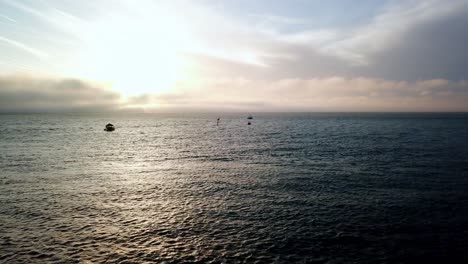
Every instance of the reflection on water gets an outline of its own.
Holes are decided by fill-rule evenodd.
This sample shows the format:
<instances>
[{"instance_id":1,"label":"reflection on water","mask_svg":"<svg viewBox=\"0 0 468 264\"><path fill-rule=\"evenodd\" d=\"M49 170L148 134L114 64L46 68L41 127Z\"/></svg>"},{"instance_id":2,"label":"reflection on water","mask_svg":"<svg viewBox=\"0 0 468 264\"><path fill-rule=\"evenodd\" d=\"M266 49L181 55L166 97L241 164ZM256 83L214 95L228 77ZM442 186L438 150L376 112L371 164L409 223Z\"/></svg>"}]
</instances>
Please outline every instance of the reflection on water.
<instances>
[{"instance_id":1,"label":"reflection on water","mask_svg":"<svg viewBox=\"0 0 468 264\"><path fill-rule=\"evenodd\" d=\"M175 262L187 261L218 262L355 262L364 263L433 260L441 260L449 256L467 260L468 186L468 117L458 114L439 115L337 114L258 114L248 127L244 116L224 115L217 127L215 115L48 115L0 115L0 262L8 263L43 262ZM116 126L116 131L109 133L103 132L103 125L110 122Z\"/></svg>"}]
</instances>

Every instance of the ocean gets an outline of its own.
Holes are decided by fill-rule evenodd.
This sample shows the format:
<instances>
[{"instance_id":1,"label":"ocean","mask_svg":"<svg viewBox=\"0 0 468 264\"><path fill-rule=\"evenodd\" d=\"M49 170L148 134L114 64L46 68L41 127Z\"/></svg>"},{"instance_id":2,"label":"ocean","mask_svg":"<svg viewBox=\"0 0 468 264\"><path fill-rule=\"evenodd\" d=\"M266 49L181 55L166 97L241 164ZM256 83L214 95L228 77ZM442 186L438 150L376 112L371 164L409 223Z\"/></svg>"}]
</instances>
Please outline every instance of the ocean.
<instances>
[{"instance_id":1,"label":"ocean","mask_svg":"<svg viewBox=\"0 0 468 264\"><path fill-rule=\"evenodd\" d=\"M413 263L427 261L435 262L468 263L468 113L256 113L250 121L245 114L69 114L0 114L0 263L235 263ZM113 132L102 131L107 123L113 123L117 129Z\"/></svg>"}]
</instances>

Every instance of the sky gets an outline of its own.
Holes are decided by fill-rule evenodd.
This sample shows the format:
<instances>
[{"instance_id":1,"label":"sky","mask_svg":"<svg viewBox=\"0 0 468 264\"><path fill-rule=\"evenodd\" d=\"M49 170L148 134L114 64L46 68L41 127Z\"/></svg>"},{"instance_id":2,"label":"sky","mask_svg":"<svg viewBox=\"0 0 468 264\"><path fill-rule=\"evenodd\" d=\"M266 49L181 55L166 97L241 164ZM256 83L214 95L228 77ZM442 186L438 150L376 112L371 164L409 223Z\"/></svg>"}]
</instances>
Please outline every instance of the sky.
<instances>
[{"instance_id":1,"label":"sky","mask_svg":"<svg viewBox=\"0 0 468 264\"><path fill-rule=\"evenodd\" d=\"M134 111L155 112L216 111L366 111L405 112L468 111L468 0L360 0L288 0L158 0L103 0L85 1L63 0L0 0L0 112L47 111Z\"/></svg>"}]
</instances>

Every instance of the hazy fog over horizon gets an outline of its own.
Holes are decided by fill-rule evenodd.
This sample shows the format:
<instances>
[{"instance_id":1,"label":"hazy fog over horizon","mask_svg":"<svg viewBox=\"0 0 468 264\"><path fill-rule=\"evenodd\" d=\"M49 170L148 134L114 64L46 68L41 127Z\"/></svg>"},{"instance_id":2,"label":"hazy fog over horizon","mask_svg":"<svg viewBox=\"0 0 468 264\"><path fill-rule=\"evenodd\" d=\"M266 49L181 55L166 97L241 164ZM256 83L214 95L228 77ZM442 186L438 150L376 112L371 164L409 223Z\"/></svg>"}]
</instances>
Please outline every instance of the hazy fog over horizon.
<instances>
[{"instance_id":1,"label":"hazy fog over horizon","mask_svg":"<svg viewBox=\"0 0 468 264\"><path fill-rule=\"evenodd\" d=\"M325 1L246 1L184 0L169 1L131 0L65 1L0 0L0 112L122 111L169 112L213 111L234 112L356 111L405 112L468 111L468 54L465 49L468 38L468 0L363 1L339 0Z\"/></svg>"}]
</instances>

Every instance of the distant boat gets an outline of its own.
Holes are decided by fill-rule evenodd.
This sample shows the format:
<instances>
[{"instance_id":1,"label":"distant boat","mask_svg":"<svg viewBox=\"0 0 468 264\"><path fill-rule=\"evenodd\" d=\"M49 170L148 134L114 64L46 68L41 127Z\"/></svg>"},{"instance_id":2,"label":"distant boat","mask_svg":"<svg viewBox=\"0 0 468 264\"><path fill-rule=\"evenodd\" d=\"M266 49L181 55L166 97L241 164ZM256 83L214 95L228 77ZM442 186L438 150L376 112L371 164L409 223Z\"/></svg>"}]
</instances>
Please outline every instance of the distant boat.
<instances>
[{"instance_id":1,"label":"distant boat","mask_svg":"<svg viewBox=\"0 0 468 264\"><path fill-rule=\"evenodd\" d=\"M115 128L113 124L110 123L106 125L104 131L106 131L110 132L115 130Z\"/></svg>"},{"instance_id":2,"label":"distant boat","mask_svg":"<svg viewBox=\"0 0 468 264\"><path fill-rule=\"evenodd\" d=\"M252 115L250 115L246 118L249 119L253 119Z\"/></svg>"}]
</instances>

